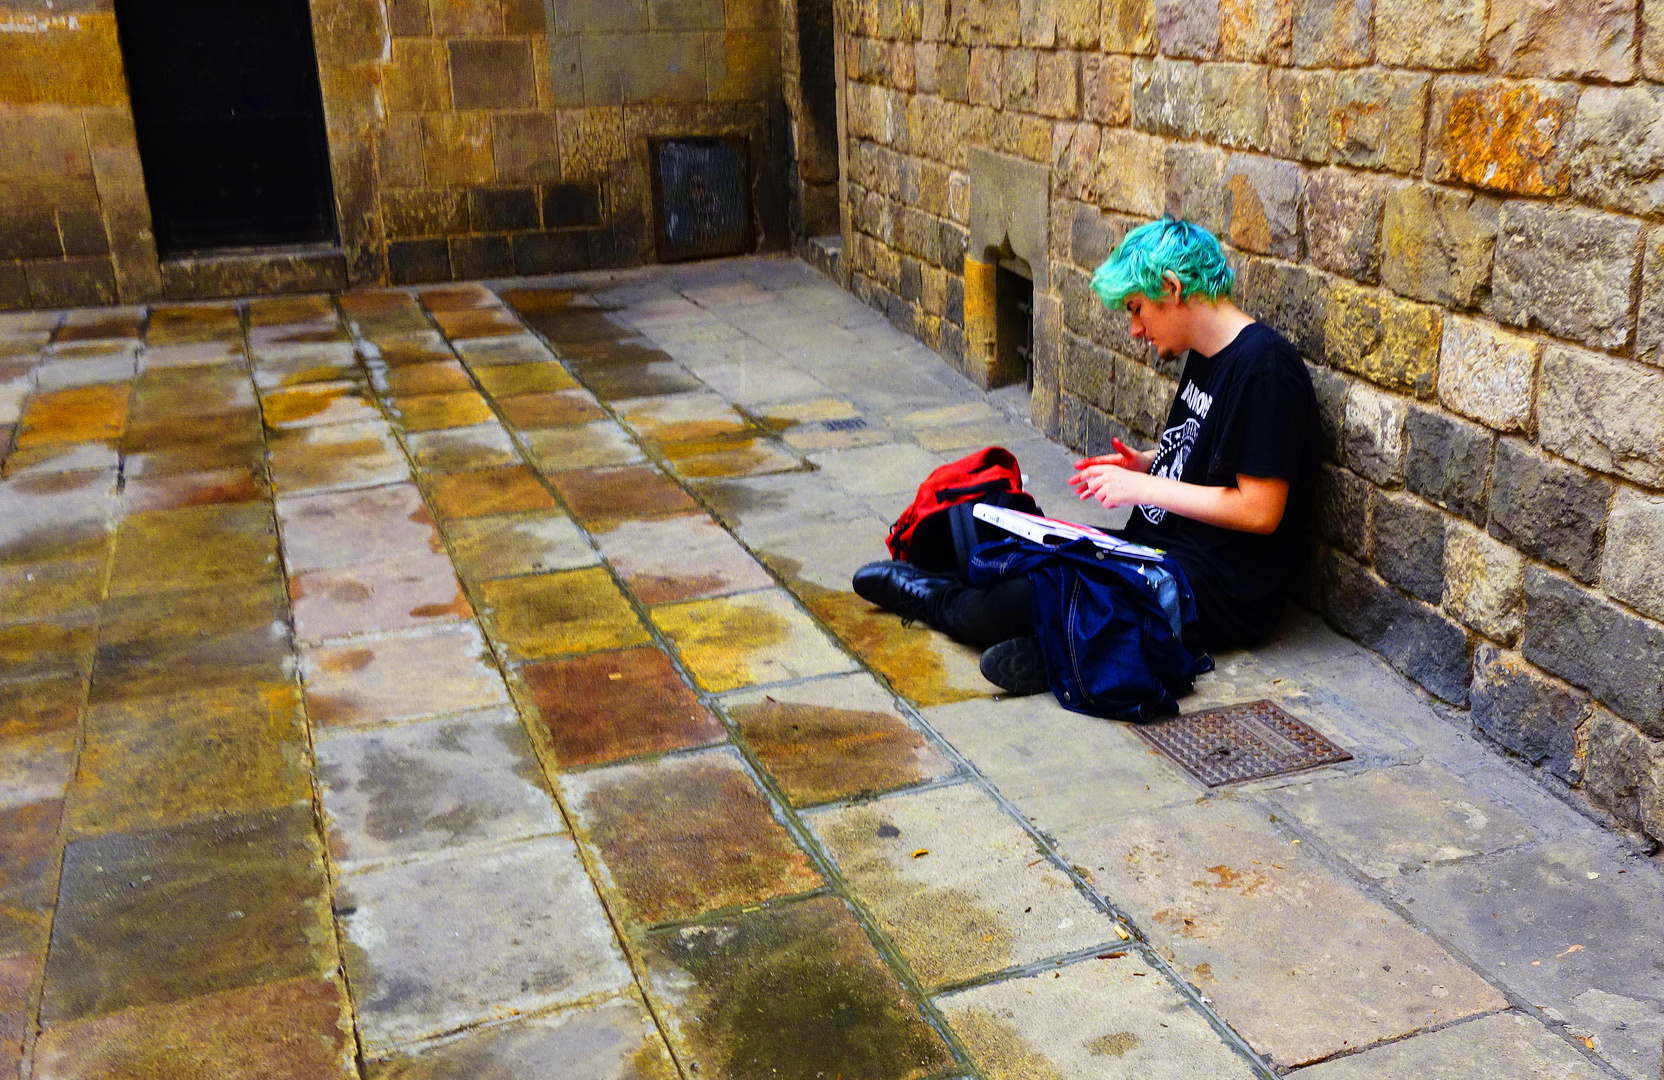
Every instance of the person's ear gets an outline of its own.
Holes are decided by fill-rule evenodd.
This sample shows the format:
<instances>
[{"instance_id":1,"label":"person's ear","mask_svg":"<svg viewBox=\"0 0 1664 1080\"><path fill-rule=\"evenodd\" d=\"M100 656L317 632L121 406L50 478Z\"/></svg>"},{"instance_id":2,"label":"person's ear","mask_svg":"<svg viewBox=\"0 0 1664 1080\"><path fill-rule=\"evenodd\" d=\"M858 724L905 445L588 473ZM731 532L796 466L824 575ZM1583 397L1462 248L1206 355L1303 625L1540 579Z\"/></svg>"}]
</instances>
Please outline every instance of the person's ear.
<instances>
[{"instance_id":1,"label":"person's ear","mask_svg":"<svg viewBox=\"0 0 1664 1080\"><path fill-rule=\"evenodd\" d=\"M1163 292L1162 300L1170 298L1176 300L1180 299L1182 292L1182 284L1172 271L1164 271L1162 276Z\"/></svg>"}]
</instances>

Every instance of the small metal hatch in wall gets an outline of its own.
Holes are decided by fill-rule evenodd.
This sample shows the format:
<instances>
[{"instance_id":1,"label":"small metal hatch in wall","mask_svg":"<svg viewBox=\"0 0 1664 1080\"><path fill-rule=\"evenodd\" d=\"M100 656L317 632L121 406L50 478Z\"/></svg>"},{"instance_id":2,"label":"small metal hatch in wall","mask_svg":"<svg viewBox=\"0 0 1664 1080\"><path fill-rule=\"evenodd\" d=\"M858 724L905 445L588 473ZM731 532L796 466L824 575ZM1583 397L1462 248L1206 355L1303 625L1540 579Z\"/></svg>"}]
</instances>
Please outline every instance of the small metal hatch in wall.
<instances>
[{"instance_id":1,"label":"small metal hatch in wall","mask_svg":"<svg viewBox=\"0 0 1664 1080\"><path fill-rule=\"evenodd\" d=\"M657 257L662 263L749 253L755 243L751 209L748 141L743 136L655 139L650 141L653 198L657 214L656 239Z\"/></svg>"},{"instance_id":2,"label":"small metal hatch in wall","mask_svg":"<svg viewBox=\"0 0 1664 1080\"><path fill-rule=\"evenodd\" d=\"M1265 778L1349 760L1353 756L1268 699L1217 708L1142 725L1136 728L1142 737L1208 787Z\"/></svg>"}]
</instances>

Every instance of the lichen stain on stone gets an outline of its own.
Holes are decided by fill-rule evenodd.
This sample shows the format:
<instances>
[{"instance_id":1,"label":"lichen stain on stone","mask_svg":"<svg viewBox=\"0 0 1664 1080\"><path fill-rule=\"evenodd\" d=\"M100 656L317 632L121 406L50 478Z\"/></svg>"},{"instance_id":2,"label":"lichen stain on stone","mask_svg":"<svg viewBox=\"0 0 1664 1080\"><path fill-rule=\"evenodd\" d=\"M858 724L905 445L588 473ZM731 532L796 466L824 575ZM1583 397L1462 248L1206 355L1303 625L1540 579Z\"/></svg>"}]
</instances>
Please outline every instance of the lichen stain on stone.
<instances>
[{"instance_id":1,"label":"lichen stain on stone","mask_svg":"<svg viewBox=\"0 0 1664 1080\"><path fill-rule=\"evenodd\" d=\"M846 907L834 898L822 898L742 916L724 924L685 931L652 943L661 958L654 966L680 968L665 981L692 982L682 1032L701 1067L696 1074L748 1080L910 1080L948 1069L954 1062L940 1036L929 1026L883 964Z\"/></svg>"},{"instance_id":2,"label":"lichen stain on stone","mask_svg":"<svg viewBox=\"0 0 1664 1080\"><path fill-rule=\"evenodd\" d=\"M949 1013L949 1019L955 1031L971 1050L974 1059L989 1080L1065 1080L1063 1075L1050 1060L1036 1050L1013 1024L990 1010L970 1008Z\"/></svg>"},{"instance_id":3,"label":"lichen stain on stone","mask_svg":"<svg viewBox=\"0 0 1664 1080\"><path fill-rule=\"evenodd\" d=\"M1013 959L1013 937L998 913L983 906L975 895L960 889L930 885L898 871L896 859L909 859L916 848L900 830L892 837L880 831L889 823L880 809L868 808L846 814L828 830L827 838L845 872L908 959L921 982L928 987L940 986L1009 966Z\"/></svg>"},{"instance_id":4,"label":"lichen stain on stone","mask_svg":"<svg viewBox=\"0 0 1664 1080\"><path fill-rule=\"evenodd\" d=\"M97 441L119 437L126 425L132 386L126 382L78 387L35 395L23 414L14 441L19 449L51 442L80 442Z\"/></svg>"},{"instance_id":5,"label":"lichen stain on stone","mask_svg":"<svg viewBox=\"0 0 1664 1080\"><path fill-rule=\"evenodd\" d=\"M787 587L797 595L814 615L826 623L832 633L882 676L903 696L922 708L988 696L982 690L953 686L936 648L948 640L924 627L904 627L893 614L881 611L854 594L835 591L800 578L801 562L764 553L764 561L786 580Z\"/></svg>"},{"instance_id":6,"label":"lichen stain on stone","mask_svg":"<svg viewBox=\"0 0 1664 1080\"><path fill-rule=\"evenodd\" d=\"M680 473L690 479L713 479L748 475L770 460L769 455L756 448L757 439L753 436L734 439L719 439L697 440L675 444L663 448L667 458L673 462Z\"/></svg>"},{"instance_id":7,"label":"lichen stain on stone","mask_svg":"<svg viewBox=\"0 0 1664 1080\"><path fill-rule=\"evenodd\" d=\"M914 783L926 778L917 756L926 747L925 738L889 713L766 700L732 708L730 713L746 738L795 805L807 805L857 793L881 791Z\"/></svg>"},{"instance_id":8,"label":"lichen stain on stone","mask_svg":"<svg viewBox=\"0 0 1664 1080\"><path fill-rule=\"evenodd\" d=\"M656 1037L648 1036L638 1050L631 1054L616 1080L677 1080L678 1075L661 1042Z\"/></svg>"},{"instance_id":9,"label":"lichen stain on stone","mask_svg":"<svg viewBox=\"0 0 1664 1080\"><path fill-rule=\"evenodd\" d=\"M606 570L591 568L579 570L494 581L482 585L482 600L493 629L505 644L526 657L588 652L648 642L648 634Z\"/></svg>"},{"instance_id":10,"label":"lichen stain on stone","mask_svg":"<svg viewBox=\"0 0 1664 1080\"><path fill-rule=\"evenodd\" d=\"M1458 92L1451 104L1445 135L1451 168L1460 180L1488 187L1525 193L1552 195L1565 191L1570 171L1558 163L1558 138L1566 121L1566 108L1561 102L1541 97L1533 87L1521 84L1508 90L1499 85L1473 91Z\"/></svg>"},{"instance_id":11,"label":"lichen stain on stone","mask_svg":"<svg viewBox=\"0 0 1664 1080\"><path fill-rule=\"evenodd\" d=\"M289 388L312 383L329 382L341 379L346 368L325 365L300 370L283 377L278 384L281 388Z\"/></svg>"},{"instance_id":12,"label":"lichen stain on stone","mask_svg":"<svg viewBox=\"0 0 1664 1080\"><path fill-rule=\"evenodd\" d=\"M1255 251L1268 251L1272 241L1271 229L1260 196L1247 176L1239 174L1230 177L1229 192L1231 200L1231 241L1239 246Z\"/></svg>"},{"instance_id":13,"label":"lichen stain on stone","mask_svg":"<svg viewBox=\"0 0 1664 1080\"><path fill-rule=\"evenodd\" d=\"M675 642L701 686L716 693L753 683L754 662L762 652L788 642L791 627L784 618L766 609L739 602L699 603L698 608L669 608L655 613L655 618Z\"/></svg>"},{"instance_id":14,"label":"lichen stain on stone","mask_svg":"<svg viewBox=\"0 0 1664 1080\"><path fill-rule=\"evenodd\" d=\"M266 1080L345 1080L353 1076L351 1024L338 985L331 980L304 978L221 992L190 1000L121 1012L50 1029L36 1045L36 1066L42 1075L70 1076L146 1077L170 1080L209 1076L226 1077L259 1076Z\"/></svg>"},{"instance_id":15,"label":"lichen stain on stone","mask_svg":"<svg viewBox=\"0 0 1664 1080\"><path fill-rule=\"evenodd\" d=\"M267 424L273 425L300 421L323 413L347 393L343 390L315 390L293 389L266 397L261 404Z\"/></svg>"},{"instance_id":16,"label":"lichen stain on stone","mask_svg":"<svg viewBox=\"0 0 1664 1080\"><path fill-rule=\"evenodd\" d=\"M64 626L51 623L33 623L0 628L0 677L26 677L34 675L62 674L68 671L83 671L89 666L94 643L95 628L85 626Z\"/></svg>"},{"instance_id":17,"label":"lichen stain on stone","mask_svg":"<svg viewBox=\"0 0 1664 1080\"><path fill-rule=\"evenodd\" d=\"M720 757L689 760L636 770L592 788L584 798L582 817L587 837L599 850L635 921L648 925L744 903L811 890L821 885L821 877L778 822L753 782L726 753Z\"/></svg>"},{"instance_id":18,"label":"lichen stain on stone","mask_svg":"<svg viewBox=\"0 0 1664 1080\"><path fill-rule=\"evenodd\" d=\"M1096 1038L1087 1044L1088 1052L1094 1056L1112 1056L1118 1058L1141 1046L1141 1040L1134 1032L1122 1031Z\"/></svg>"}]
</instances>

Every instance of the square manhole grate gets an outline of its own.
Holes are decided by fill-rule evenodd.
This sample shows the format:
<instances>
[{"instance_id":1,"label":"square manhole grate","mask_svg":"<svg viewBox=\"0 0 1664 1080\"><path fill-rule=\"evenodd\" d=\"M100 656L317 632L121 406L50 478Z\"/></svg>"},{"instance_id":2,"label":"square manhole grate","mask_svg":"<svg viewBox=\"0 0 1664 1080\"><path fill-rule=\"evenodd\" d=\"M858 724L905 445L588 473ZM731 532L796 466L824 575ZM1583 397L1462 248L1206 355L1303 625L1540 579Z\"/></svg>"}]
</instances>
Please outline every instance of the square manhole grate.
<instances>
[{"instance_id":1,"label":"square manhole grate","mask_svg":"<svg viewBox=\"0 0 1664 1080\"><path fill-rule=\"evenodd\" d=\"M1139 734L1209 787L1263 778L1349 760L1353 757L1302 721L1292 716L1268 699L1212 709L1138 726Z\"/></svg>"}]
</instances>

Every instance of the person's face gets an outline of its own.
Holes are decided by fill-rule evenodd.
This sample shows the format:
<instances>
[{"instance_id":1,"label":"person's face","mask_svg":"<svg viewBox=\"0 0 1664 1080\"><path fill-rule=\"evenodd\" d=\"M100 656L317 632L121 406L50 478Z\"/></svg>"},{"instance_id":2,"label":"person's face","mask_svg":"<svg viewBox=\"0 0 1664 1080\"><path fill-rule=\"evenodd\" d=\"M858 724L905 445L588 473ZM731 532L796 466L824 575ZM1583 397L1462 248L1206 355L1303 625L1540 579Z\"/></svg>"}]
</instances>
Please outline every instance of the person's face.
<instances>
[{"instance_id":1,"label":"person's face","mask_svg":"<svg viewBox=\"0 0 1664 1080\"><path fill-rule=\"evenodd\" d=\"M1125 305L1130 317L1132 337L1148 340L1162 358L1174 358L1181 355L1188 347L1183 306L1174 289L1165 293L1158 301L1141 294L1133 294L1126 299Z\"/></svg>"}]
</instances>

